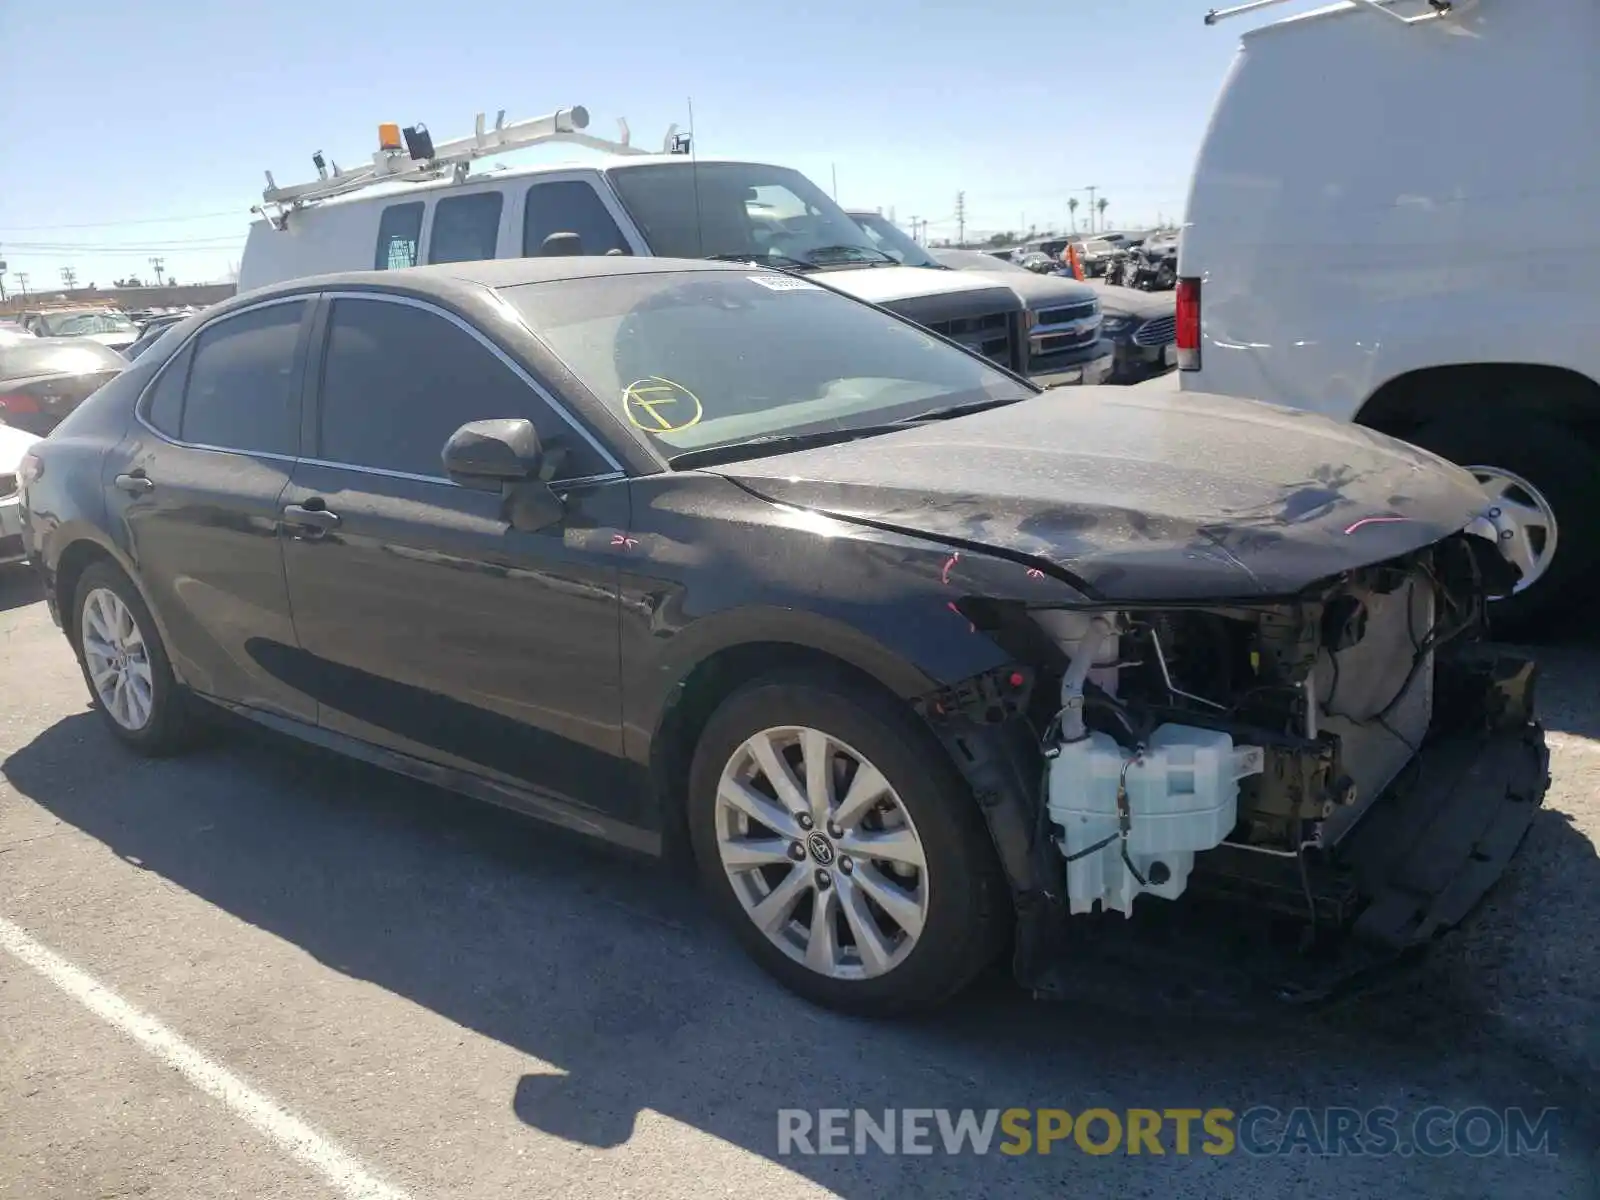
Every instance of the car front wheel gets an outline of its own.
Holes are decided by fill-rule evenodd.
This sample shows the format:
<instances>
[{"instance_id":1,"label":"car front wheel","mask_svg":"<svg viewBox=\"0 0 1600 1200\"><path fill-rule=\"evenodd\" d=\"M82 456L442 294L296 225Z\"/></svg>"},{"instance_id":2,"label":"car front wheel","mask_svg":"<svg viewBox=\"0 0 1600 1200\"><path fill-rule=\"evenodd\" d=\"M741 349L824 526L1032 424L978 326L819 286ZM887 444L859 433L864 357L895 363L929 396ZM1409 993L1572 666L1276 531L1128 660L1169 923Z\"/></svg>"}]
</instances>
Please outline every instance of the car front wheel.
<instances>
[{"instance_id":1,"label":"car front wheel","mask_svg":"<svg viewBox=\"0 0 1600 1200\"><path fill-rule=\"evenodd\" d=\"M899 703L850 684L799 676L763 680L729 697L711 718L698 746L691 774L689 817L697 861L717 906L751 955L782 983L816 1003L866 1015L887 1015L935 1005L955 994L990 962L1003 941L1006 895L985 826L969 791L926 726Z\"/></svg>"}]
</instances>

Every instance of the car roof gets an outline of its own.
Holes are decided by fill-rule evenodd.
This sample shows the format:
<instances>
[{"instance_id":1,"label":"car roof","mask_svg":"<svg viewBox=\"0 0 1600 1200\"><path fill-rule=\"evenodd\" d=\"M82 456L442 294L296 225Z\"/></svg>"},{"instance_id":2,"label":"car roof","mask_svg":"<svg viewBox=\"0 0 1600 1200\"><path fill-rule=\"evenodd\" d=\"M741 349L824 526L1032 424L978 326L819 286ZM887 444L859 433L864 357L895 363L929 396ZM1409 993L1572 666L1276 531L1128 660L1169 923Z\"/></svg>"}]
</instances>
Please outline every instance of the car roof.
<instances>
[{"instance_id":1,"label":"car roof","mask_svg":"<svg viewBox=\"0 0 1600 1200\"><path fill-rule=\"evenodd\" d=\"M463 283L496 289L523 285L610 276L665 273L770 270L750 263L729 263L705 260L615 255L579 255L476 260L390 270L351 271L287 280L245 293L240 299L348 287L391 287L414 292L447 291Z\"/></svg>"}]
</instances>

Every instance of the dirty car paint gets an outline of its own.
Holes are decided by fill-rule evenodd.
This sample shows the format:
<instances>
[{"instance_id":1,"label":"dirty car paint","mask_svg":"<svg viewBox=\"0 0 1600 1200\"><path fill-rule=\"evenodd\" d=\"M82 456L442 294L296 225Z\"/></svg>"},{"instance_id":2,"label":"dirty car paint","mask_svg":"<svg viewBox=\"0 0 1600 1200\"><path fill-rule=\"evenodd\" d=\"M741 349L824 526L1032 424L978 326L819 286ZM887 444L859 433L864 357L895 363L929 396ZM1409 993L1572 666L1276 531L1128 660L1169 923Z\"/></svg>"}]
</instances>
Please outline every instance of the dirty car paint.
<instances>
[{"instance_id":1,"label":"dirty car paint","mask_svg":"<svg viewBox=\"0 0 1600 1200\"><path fill-rule=\"evenodd\" d=\"M1427 452L1365 429L1297 412L1219 397L1087 388L1038 396L1001 409L869 439L729 465L722 472L759 496L852 520L1039 560L1101 601L1135 601L1285 595L1339 572L1404 554L1459 531L1483 508L1482 495L1469 474Z\"/></svg>"}]
</instances>

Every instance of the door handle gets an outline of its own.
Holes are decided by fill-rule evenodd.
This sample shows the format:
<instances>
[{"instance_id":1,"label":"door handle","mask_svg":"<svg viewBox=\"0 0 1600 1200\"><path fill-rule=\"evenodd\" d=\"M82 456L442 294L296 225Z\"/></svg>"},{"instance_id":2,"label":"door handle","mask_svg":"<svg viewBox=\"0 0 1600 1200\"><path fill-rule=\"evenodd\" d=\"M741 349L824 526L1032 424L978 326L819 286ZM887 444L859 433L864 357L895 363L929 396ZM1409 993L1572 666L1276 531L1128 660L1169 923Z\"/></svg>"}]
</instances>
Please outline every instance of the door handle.
<instances>
[{"instance_id":1,"label":"door handle","mask_svg":"<svg viewBox=\"0 0 1600 1200\"><path fill-rule=\"evenodd\" d=\"M309 531L315 531L315 535L319 535L335 528L340 524L340 517L323 507L309 507L297 504L288 504L281 509L285 523Z\"/></svg>"},{"instance_id":2,"label":"door handle","mask_svg":"<svg viewBox=\"0 0 1600 1200\"><path fill-rule=\"evenodd\" d=\"M156 484L141 471L139 472L118 474L113 481L118 489L130 494L137 495L148 493L153 489Z\"/></svg>"}]
</instances>

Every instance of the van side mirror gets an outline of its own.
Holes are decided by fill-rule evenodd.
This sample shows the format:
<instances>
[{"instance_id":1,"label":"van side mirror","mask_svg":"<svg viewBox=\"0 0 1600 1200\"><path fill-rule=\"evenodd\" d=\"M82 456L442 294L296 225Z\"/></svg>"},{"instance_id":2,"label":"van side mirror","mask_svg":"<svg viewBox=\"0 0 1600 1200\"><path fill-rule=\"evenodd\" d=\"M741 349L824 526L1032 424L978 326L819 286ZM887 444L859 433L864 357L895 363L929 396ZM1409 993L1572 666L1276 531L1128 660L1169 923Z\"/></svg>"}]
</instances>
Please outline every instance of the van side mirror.
<instances>
[{"instance_id":1,"label":"van side mirror","mask_svg":"<svg viewBox=\"0 0 1600 1200\"><path fill-rule=\"evenodd\" d=\"M536 476L542 463L543 453L538 434L532 422L523 417L474 421L463 425L453 433L444 446L442 454L443 466L448 477L460 485L498 492L507 483L525 480Z\"/></svg>"}]
</instances>

